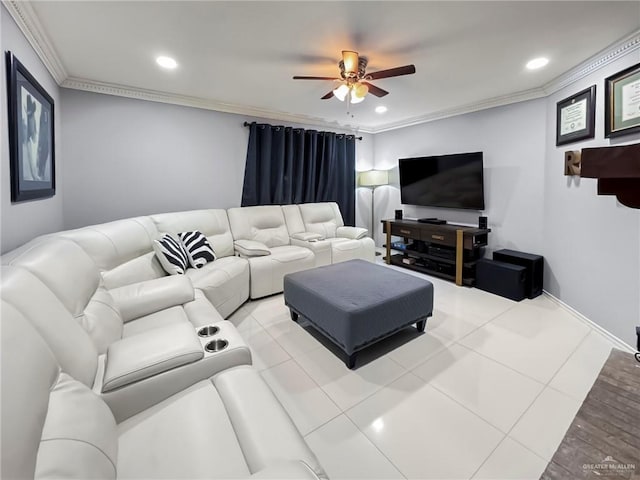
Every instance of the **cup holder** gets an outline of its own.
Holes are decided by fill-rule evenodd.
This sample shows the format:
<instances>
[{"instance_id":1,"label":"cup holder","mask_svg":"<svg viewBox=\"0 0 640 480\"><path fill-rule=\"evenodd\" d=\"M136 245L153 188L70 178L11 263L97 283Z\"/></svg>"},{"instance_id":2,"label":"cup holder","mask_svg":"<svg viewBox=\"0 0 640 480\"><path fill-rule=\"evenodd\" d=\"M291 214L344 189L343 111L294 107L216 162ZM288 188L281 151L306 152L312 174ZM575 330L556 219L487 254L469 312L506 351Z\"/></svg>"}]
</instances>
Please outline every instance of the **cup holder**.
<instances>
[{"instance_id":1,"label":"cup holder","mask_svg":"<svg viewBox=\"0 0 640 480\"><path fill-rule=\"evenodd\" d=\"M225 349L228 345L228 340L218 339L217 340L213 340L207 343L204 348L206 352L212 353L221 351Z\"/></svg>"},{"instance_id":2,"label":"cup holder","mask_svg":"<svg viewBox=\"0 0 640 480\"><path fill-rule=\"evenodd\" d=\"M212 336L218 333L220 329L216 326L209 325L201 328L198 331L198 335L201 337L207 337Z\"/></svg>"}]
</instances>

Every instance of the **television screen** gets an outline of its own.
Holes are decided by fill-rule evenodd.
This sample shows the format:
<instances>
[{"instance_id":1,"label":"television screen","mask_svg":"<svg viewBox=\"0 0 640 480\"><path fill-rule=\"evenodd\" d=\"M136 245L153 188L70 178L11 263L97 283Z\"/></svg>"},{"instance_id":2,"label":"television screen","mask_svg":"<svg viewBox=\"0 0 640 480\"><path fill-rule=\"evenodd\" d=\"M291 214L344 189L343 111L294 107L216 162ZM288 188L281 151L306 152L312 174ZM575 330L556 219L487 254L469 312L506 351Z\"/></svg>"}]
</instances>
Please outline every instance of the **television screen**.
<instances>
[{"instance_id":1,"label":"television screen","mask_svg":"<svg viewBox=\"0 0 640 480\"><path fill-rule=\"evenodd\" d=\"M402 204L436 207L481 210L485 209L484 202L483 175L483 152L470 153L399 159L399 170Z\"/></svg>"}]
</instances>

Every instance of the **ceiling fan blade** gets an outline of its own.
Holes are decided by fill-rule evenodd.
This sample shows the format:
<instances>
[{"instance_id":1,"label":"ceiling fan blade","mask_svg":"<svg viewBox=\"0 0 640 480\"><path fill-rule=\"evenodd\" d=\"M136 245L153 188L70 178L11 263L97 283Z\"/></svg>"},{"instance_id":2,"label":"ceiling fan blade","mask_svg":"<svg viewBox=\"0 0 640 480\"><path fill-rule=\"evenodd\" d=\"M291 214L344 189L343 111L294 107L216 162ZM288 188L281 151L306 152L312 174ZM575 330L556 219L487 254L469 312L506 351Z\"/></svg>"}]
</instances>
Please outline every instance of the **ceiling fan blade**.
<instances>
[{"instance_id":1,"label":"ceiling fan blade","mask_svg":"<svg viewBox=\"0 0 640 480\"><path fill-rule=\"evenodd\" d=\"M368 92L375 96L380 97L382 97L388 94L389 92L382 89L370 83L366 82L360 82L363 84L367 86L368 88Z\"/></svg>"},{"instance_id":2,"label":"ceiling fan blade","mask_svg":"<svg viewBox=\"0 0 640 480\"><path fill-rule=\"evenodd\" d=\"M293 76L294 81L295 80L338 80L337 78L333 77L329 77L309 76Z\"/></svg>"},{"instance_id":3,"label":"ceiling fan blade","mask_svg":"<svg viewBox=\"0 0 640 480\"><path fill-rule=\"evenodd\" d=\"M408 65L394 68L375 72L367 73L365 77L368 80L374 80L393 77L411 74L415 74L416 70L414 65Z\"/></svg>"},{"instance_id":4,"label":"ceiling fan blade","mask_svg":"<svg viewBox=\"0 0 640 480\"><path fill-rule=\"evenodd\" d=\"M332 98L334 96L333 91L331 91L329 92L320 98L324 100Z\"/></svg>"}]
</instances>

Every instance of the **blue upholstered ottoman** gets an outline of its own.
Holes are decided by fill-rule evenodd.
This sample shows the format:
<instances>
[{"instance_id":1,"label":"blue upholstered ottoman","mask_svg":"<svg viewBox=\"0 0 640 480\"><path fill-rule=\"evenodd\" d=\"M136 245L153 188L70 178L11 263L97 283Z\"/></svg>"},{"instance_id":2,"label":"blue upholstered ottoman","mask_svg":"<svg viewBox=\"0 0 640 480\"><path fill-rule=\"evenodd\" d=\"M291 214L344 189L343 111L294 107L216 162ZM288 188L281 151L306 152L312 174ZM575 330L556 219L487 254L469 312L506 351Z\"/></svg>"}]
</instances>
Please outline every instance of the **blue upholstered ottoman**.
<instances>
[{"instance_id":1,"label":"blue upholstered ottoman","mask_svg":"<svg viewBox=\"0 0 640 480\"><path fill-rule=\"evenodd\" d=\"M352 260L286 275L284 279L284 303L290 308L292 319L297 322L299 315L304 317L319 331L342 349L346 355L347 368L354 368L356 352L414 323L419 331L424 331L427 318L433 314L433 285L429 281L362 260Z\"/></svg>"}]
</instances>

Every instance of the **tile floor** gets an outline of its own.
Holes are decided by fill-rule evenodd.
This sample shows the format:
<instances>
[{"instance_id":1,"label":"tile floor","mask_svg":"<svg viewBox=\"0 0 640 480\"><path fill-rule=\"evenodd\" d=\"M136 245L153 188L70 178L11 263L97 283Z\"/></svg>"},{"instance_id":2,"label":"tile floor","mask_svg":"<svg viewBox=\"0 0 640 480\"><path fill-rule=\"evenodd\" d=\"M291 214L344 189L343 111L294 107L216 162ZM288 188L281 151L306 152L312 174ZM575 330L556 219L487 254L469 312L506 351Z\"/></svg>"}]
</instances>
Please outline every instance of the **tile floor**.
<instances>
[{"instance_id":1,"label":"tile floor","mask_svg":"<svg viewBox=\"0 0 640 480\"><path fill-rule=\"evenodd\" d=\"M538 479L556 450L614 343L545 296L517 303L476 289L465 288L430 277L435 287L435 306L423 335L411 327L361 353L355 371L348 370L331 345L308 326L292 323L281 294L245 304L230 318L251 346L256 367L276 394L332 479Z\"/></svg>"}]
</instances>

